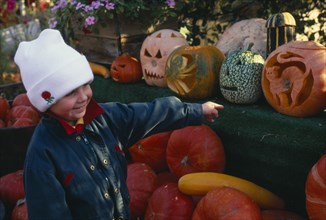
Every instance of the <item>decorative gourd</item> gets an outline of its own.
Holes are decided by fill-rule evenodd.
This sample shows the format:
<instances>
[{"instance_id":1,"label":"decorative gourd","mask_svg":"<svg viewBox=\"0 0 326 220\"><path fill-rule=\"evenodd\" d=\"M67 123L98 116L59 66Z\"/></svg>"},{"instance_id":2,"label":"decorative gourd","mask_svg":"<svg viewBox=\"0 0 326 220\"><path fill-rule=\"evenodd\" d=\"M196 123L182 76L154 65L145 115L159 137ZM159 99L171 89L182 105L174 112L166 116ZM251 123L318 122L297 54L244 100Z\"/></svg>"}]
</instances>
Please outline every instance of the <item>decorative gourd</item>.
<instances>
[{"instance_id":1,"label":"decorative gourd","mask_svg":"<svg viewBox=\"0 0 326 220\"><path fill-rule=\"evenodd\" d=\"M163 29L157 31L146 37L142 45L140 52L140 58L144 80L149 86L167 87L167 83L165 77L165 67L168 57L173 50L179 46L188 45L188 43L186 39L180 32L169 29Z\"/></svg>"},{"instance_id":2,"label":"decorative gourd","mask_svg":"<svg viewBox=\"0 0 326 220\"><path fill-rule=\"evenodd\" d=\"M229 187L220 187L210 191L200 200L195 209L191 220L234 220L239 219L262 220L261 213L259 207L252 199L242 192L236 189Z\"/></svg>"},{"instance_id":3,"label":"decorative gourd","mask_svg":"<svg viewBox=\"0 0 326 220\"><path fill-rule=\"evenodd\" d=\"M226 55L231 52L239 49L240 48L248 48L249 45L253 43L252 51L261 55L265 58L266 56L266 48L267 34L267 30L265 26L267 20L260 18L253 18L249 19L244 19L234 23L225 30L218 41L215 46L219 49ZM242 1L237 1L240 2Z\"/></svg>"},{"instance_id":4,"label":"decorative gourd","mask_svg":"<svg viewBox=\"0 0 326 220\"><path fill-rule=\"evenodd\" d=\"M91 62L89 62L89 64L94 75L103 76L101 77L108 78L110 75L110 70L105 66L97 63Z\"/></svg>"},{"instance_id":5,"label":"decorative gourd","mask_svg":"<svg viewBox=\"0 0 326 220\"><path fill-rule=\"evenodd\" d=\"M122 83L133 83L141 80L142 76L142 73L140 61L137 58L133 57L127 53L123 53L123 54L117 57L112 63L110 69L110 74L112 79L117 82Z\"/></svg>"},{"instance_id":6,"label":"decorative gourd","mask_svg":"<svg viewBox=\"0 0 326 220\"><path fill-rule=\"evenodd\" d=\"M326 159L326 154L324 154L313 166L308 174L305 187L306 201L306 210L310 220L324 220L326 215Z\"/></svg>"},{"instance_id":7,"label":"decorative gourd","mask_svg":"<svg viewBox=\"0 0 326 220\"><path fill-rule=\"evenodd\" d=\"M296 36L295 30L296 22L293 16L288 12L282 12L284 13L279 13L271 15L267 20L266 22L267 34L267 43L266 56L267 56L278 47L283 44L287 43L293 40L295 40Z\"/></svg>"},{"instance_id":8,"label":"decorative gourd","mask_svg":"<svg viewBox=\"0 0 326 220\"><path fill-rule=\"evenodd\" d=\"M128 165L127 187L129 191L130 197L130 207L132 219L143 218L146 210L148 200L158 185L157 176L151 168L147 165L143 163L137 163L132 163Z\"/></svg>"},{"instance_id":9,"label":"decorative gourd","mask_svg":"<svg viewBox=\"0 0 326 220\"><path fill-rule=\"evenodd\" d=\"M282 209L285 205L283 200L279 197L273 193L266 189L250 181L237 177L225 174L213 172L196 172L190 173L183 176L179 179L178 184L179 190L186 195L199 196L205 195L207 193L211 190L219 187L228 186L239 190L247 195L255 201L261 208L266 209Z\"/></svg>"},{"instance_id":10,"label":"decorative gourd","mask_svg":"<svg viewBox=\"0 0 326 220\"><path fill-rule=\"evenodd\" d=\"M144 220L169 220L173 219L184 220L190 220L194 209L194 206L191 197L183 194L179 191L176 183L168 183L157 188L153 193L149 200Z\"/></svg>"},{"instance_id":11,"label":"decorative gourd","mask_svg":"<svg viewBox=\"0 0 326 220\"><path fill-rule=\"evenodd\" d=\"M168 164L170 171L178 177L180 177L188 173L206 171L224 172L225 160L224 148L221 140L215 132L211 128L206 125L200 125L198 126L188 126L184 128L173 131L168 142L166 155Z\"/></svg>"},{"instance_id":12,"label":"decorative gourd","mask_svg":"<svg viewBox=\"0 0 326 220\"><path fill-rule=\"evenodd\" d=\"M326 107L326 72L325 59L326 47L316 42L310 41L292 41L282 45L272 52L266 60L262 74L262 87L264 95L269 104L278 112L287 115L301 117L305 117L312 116L323 111Z\"/></svg>"},{"instance_id":13,"label":"decorative gourd","mask_svg":"<svg viewBox=\"0 0 326 220\"><path fill-rule=\"evenodd\" d=\"M225 58L224 54L220 50L213 46L183 46L174 50L170 55L167 62L165 73L168 87L180 97L190 99L202 99L214 96L217 92L220 68Z\"/></svg>"},{"instance_id":14,"label":"decorative gourd","mask_svg":"<svg viewBox=\"0 0 326 220\"><path fill-rule=\"evenodd\" d=\"M275 209L273 210L263 210L261 211L262 217L263 220L305 220L303 217L298 214L291 211L283 210L279 210Z\"/></svg>"},{"instance_id":15,"label":"decorative gourd","mask_svg":"<svg viewBox=\"0 0 326 220\"><path fill-rule=\"evenodd\" d=\"M263 69L265 60L260 54L250 51L250 48L243 50L239 49L228 54L226 58L222 64L219 77L219 84L221 92L224 98L230 102L240 104L250 104L254 103L259 100L262 95L261 82L261 73Z\"/></svg>"},{"instance_id":16,"label":"decorative gourd","mask_svg":"<svg viewBox=\"0 0 326 220\"><path fill-rule=\"evenodd\" d=\"M173 131L167 131L169 132L164 132L155 134L140 140L129 148L129 152L133 162L140 162L145 163L151 167L155 172L160 172L166 170L168 170L168 168L166 160L166 154L167 144L169 139L172 132Z\"/></svg>"}]
</instances>

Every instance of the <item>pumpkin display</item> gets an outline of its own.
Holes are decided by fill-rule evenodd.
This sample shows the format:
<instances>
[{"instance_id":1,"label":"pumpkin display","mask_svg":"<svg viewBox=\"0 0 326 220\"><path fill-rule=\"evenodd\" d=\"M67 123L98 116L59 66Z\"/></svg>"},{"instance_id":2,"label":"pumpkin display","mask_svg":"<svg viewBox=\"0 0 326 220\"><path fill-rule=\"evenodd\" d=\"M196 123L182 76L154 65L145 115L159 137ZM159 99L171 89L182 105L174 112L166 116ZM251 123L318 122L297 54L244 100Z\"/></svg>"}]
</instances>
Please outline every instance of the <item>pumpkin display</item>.
<instances>
[{"instance_id":1,"label":"pumpkin display","mask_svg":"<svg viewBox=\"0 0 326 220\"><path fill-rule=\"evenodd\" d=\"M25 196L24 192L23 179L23 170L17 170L17 171L9 173L5 175L0 177L0 200L1 200L10 205L15 205L18 200L24 198Z\"/></svg>"},{"instance_id":2,"label":"pumpkin display","mask_svg":"<svg viewBox=\"0 0 326 220\"><path fill-rule=\"evenodd\" d=\"M195 209L193 213L192 220L228 220L243 219L258 220L262 220L262 218L259 206L248 196L242 192L236 189L229 187L220 187L210 191L200 200Z\"/></svg>"},{"instance_id":3,"label":"pumpkin display","mask_svg":"<svg viewBox=\"0 0 326 220\"><path fill-rule=\"evenodd\" d=\"M180 177L188 173L197 172L209 171L216 172L223 172L225 165L225 156L223 144L219 137L211 128L206 125L200 125L196 126L189 126L173 131L168 142L166 155L168 164L170 171L178 177Z\"/></svg>"},{"instance_id":4,"label":"pumpkin display","mask_svg":"<svg viewBox=\"0 0 326 220\"><path fill-rule=\"evenodd\" d=\"M168 183L157 188L153 193L149 200L145 215L144 220L169 220L173 219L184 220L190 220L194 209L194 206L191 197L185 195L178 191L177 183Z\"/></svg>"},{"instance_id":5,"label":"pumpkin display","mask_svg":"<svg viewBox=\"0 0 326 220\"><path fill-rule=\"evenodd\" d=\"M190 99L202 99L214 96L217 92L220 68L225 58L224 54L220 50L213 46L182 46L175 49L170 55L167 61L165 73L168 87L180 97Z\"/></svg>"},{"instance_id":6,"label":"pumpkin display","mask_svg":"<svg viewBox=\"0 0 326 220\"><path fill-rule=\"evenodd\" d=\"M307 177L305 186L306 202L306 210L310 220L321 220L325 219L326 213L326 158L326 154L324 154L313 166L309 172Z\"/></svg>"},{"instance_id":7,"label":"pumpkin display","mask_svg":"<svg viewBox=\"0 0 326 220\"><path fill-rule=\"evenodd\" d=\"M10 107L8 100L4 96L0 95L0 120L4 119L5 115L6 115Z\"/></svg>"},{"instance_id":8,"label":"pumpkin display","mask_svg":"<svg viewBox=\"0 0 326 220\"><path fill-rule=\"evenodd\" d=\"M263 220L304 220L304 218L298 214L295 213L291 211L283 210L279 210L276 209L272 210L263 210L261 211L262 217Z\"/></svg>"},{"instance_id":9,"label":"pumpkin display","mask_svg":"<svg viewBox=\"0 0 326 220\"><path fill-rule=\"evenodd\" d=\"M132 163L128 165L127 187L129 191L130 197L130 210L132 219L142 218L145 213L147 205L147 201L157 187L158 185L157 176L154 172L147 164L141 163L135 162L137 163Z\"/></svg>"},{"instance_id":10,"label":"pumpkin display","mask_svg":"<svg viewBox=\"0 0 326 220\"><path fill-rule=\"evenodd\" d=\"M293 40L295 40L296 36L295 30L296 24L296 22L293 16L288 12L285 12L281 13L277 13L272 15L268 18L266 22L267 34L267 43L266 56L267 56L278 47L283 44L284 44Z\"/></svg>"},{"instance_id":11,"label":"pumpkin display","mask_svg":"<svg viewBox=\"0 0 326 220\"><path fill-rule=\"evenodd\" d=\"M12 107L7 114L5 118L6 126L9 127L14 127L31 126L35 125L39 122L40 118L40 114L36 111L34 107L30 106L22 105L19 105Z\"/></svg>"},{"instance_id":12,"label":"pumpkin display","mask_svg":"<svg viewBox=\"0 0 326 220\"><path fill-rule=\"evenodd\" d=\"M260 54L253 52L249 48L243 50L239 49L228 54L226 58L222 64L219 77L219 84L221 93L225 99L232 103L241 104L250 104L254 103L259 100L262 95L261 82L261 73L263 69L265 60Z\"/></svg>"},{"instance_id":13,"label":"pumpkin display","mask_svg":"<svg viewBox=\"0 0 326 220\"><path fill-rule=\"evenodd\" d=\"M269 104L278 112L289 116L308 117L321 112L326 108L326 74L325 59L326 47L316 42L310 41L292 41L282 45L272 52L266 60L262 74L262 89L265 97Z\"/></svg>"},{"instance_id":14,"label":"pumpkin display","mask_svg":"<svg viewBox=\"0 0 326 220\"><path fill-rule=\"evenodd\" d=\"M218 41L215 46L219 49L226 55L231 52L239 49L240 48L248 48L249 45L253 43L252 51L259 54L265 58L266 57L266 48L267 34L267 30L265 26L267 20L260 18L252 18L250 19L245 19L238 21L234 23L225 30ZM242 1L237 1L240 2Z\"/></svg>"},{"instance_id":15,"label":"pumpkin display","mask_svg":"<svg viewBox=\"0 0 326 220\"><path fill-rule=\"evenodd\" d=\"M165 67L168 57L173 50L179 46L188 45L186 38L179 32L171 29L162 29L157 31L146 37L141 47L140 54L140 58L143 75L145 81L149 86L167 87L167 84L165 76Z\"/></svg>"},{"instance_id":16,"label":"pumpkin display","mask_svg":"<svg viewBox=\"0 0 326 220\"><path fill-rule=\"evenodd\" d=\"M168 170L168 168L166 160L166 150L168 141L172 131L167 131L169 132L163 132L155 134L140 140L130 147L129 150L130 155L133 162L140 162L145 163L151 167L154 171L158 173L159 172Z\"/></svg>"},{"instance_id":17,"label":"pumpkin display","mask_svg":"<svg viewBox=\"0 0 326 220\"><path fill-rule=\"evenodd\" d=\"M112 63L110 69L110 74L112 79L117 82L122 83L133 83L141 80L142 76L142 73L140 61L137 58L133 57L127 53L123 53L123 54L117 57Z\"/></svg>"}]
</instances>

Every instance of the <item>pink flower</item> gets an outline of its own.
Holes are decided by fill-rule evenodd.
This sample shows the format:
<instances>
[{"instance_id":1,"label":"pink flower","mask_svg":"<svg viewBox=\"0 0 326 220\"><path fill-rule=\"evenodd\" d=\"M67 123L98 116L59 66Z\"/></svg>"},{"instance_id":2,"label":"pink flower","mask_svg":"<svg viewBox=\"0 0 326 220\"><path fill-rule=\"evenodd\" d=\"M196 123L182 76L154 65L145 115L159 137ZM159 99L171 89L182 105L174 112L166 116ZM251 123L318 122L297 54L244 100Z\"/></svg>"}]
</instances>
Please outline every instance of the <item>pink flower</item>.
<instances>
[{"instance_id":1,"label":"pink flower","mask_svg":"<svg viewBox=\"0 0 326 220\"><path fill-rule=\"evenodd\" d=\"M96 20L94 16L88 16L85 20L85 24L86 28L88 26L94 25Z\"/></svg>"},{"instance_id":2,"label":"pink flower","mask_svg":"<svg viewBox=\"0 0 326 220\"><path fill-rule=\"evenodd\" d=\"M174 0L166 0L166 2L165 2L168 6L172 8L173 7L174 7L176 3L175 2Z\"/></svg>"},{"instance_id":3,"label":"pink flower","mask_svg":"<svg viewBox=\"0 0 326 220\"><path fill-rule=\"evenodd\" d=\"M7 0L7 11L10 12L14 11L15 9L16 4L16 0Z\"/></svg>"}]
</instances>

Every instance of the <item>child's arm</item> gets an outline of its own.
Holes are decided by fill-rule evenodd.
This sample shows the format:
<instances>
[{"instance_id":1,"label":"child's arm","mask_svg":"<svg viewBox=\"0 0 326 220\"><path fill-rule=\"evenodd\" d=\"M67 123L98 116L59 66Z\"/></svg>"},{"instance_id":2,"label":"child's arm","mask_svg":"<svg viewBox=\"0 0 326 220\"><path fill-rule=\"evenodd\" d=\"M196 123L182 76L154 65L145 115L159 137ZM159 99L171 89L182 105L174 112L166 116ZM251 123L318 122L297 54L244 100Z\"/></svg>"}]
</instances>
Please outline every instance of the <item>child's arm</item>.
<instances>
[{"instance_id":1,"label":"child's arm","mask_svg":"<svg viewBox=\"0 0 326 220\"><path fill-rule=\"evenodd\" d=\"M224 106L210 101L206 102L207 103L202 104L203 111L203 115L206 120L210 122L214 122L215 118L219 117L218 116L218 110L220 110L224 108Z\"/></svg>"}]
</instances>

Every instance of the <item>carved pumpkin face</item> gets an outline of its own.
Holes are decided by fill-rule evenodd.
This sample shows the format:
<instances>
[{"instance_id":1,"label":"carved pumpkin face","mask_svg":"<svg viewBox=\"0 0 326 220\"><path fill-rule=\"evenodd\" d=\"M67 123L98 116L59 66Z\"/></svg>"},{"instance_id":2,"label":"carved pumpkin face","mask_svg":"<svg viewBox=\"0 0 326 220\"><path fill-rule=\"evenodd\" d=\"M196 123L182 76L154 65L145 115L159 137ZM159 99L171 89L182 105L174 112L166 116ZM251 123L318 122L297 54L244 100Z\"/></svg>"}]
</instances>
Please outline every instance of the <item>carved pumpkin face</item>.
<instances>
[{"instance_id":1,"label":"carved pumpkin face","mask_svg":"<svg viewBox=\"0 0 326 220\"><path fill-rule=\"evenodd\" d=\"M220 50L213 46L181 46L183 47L176 48L170 55L167 61L166 68L166 74L167 84L170 89L181 97L191 99L200 99L213 96L218 85L218 79L220 68L225 57L223 53Z\"/></svg>"},{"instance_id":2,"label":"carved pumpkin face","mask_svg":"<svg viewBox=\"0 0 326 220\"><path fill-rule=\"evenodd\" d=\"M140 62L134 57L130 56L128 53L124 53L116 58L112 63L110 69L110 74L112 79L117 82L122 83L132 83L141 80L142 75L141 66Z\"/></svg>"},{"instance_id":3,"label":"carved pumpkin face","mask_svg":"<svg viewBox=\"0 0 326 220\"><path fill-rule=\"evenodd\" d=\"M257 53L248 50L246 51L236 50L238 51L231 52L224 61L221 67L220 76L220 89L222 94L224 98L230 102L234 103L243 104L250 104L256 102L260 98L262 94L261 83L261 74L265 61L263 57Z\"/></svg>"},{"instance_id":4,"label":"carved pumpkin face","mask_svg":"<svg viewBox=\"0 0 326 220\"><path fill-rule=\"evenodd\" d=\"M143 75L145 81L148 85L162 87L166 87L167 85L165 77L165 67L167 59L171 52L177 47L184 45L188 45L188 43L184 36L180 33L176 31L168 29L163 29L153 33L146 38L143 43L140 52L140 57Z\"/></svg>"},{"instance_id":5,"label":"carved pumpkin face","mask_svg":"<svg viewBox=\"0 0 326 220\"><path fill-rule=\"evenodd\" d=\"M278 112L292 116L305 117L314 115L326 108L326 77L325 58L326 48L321 44L311 41L293 41L282 45L272 52L266 60L262 75L262 88L266 99L271 106Z\"/></svg>"}]
</instances>

